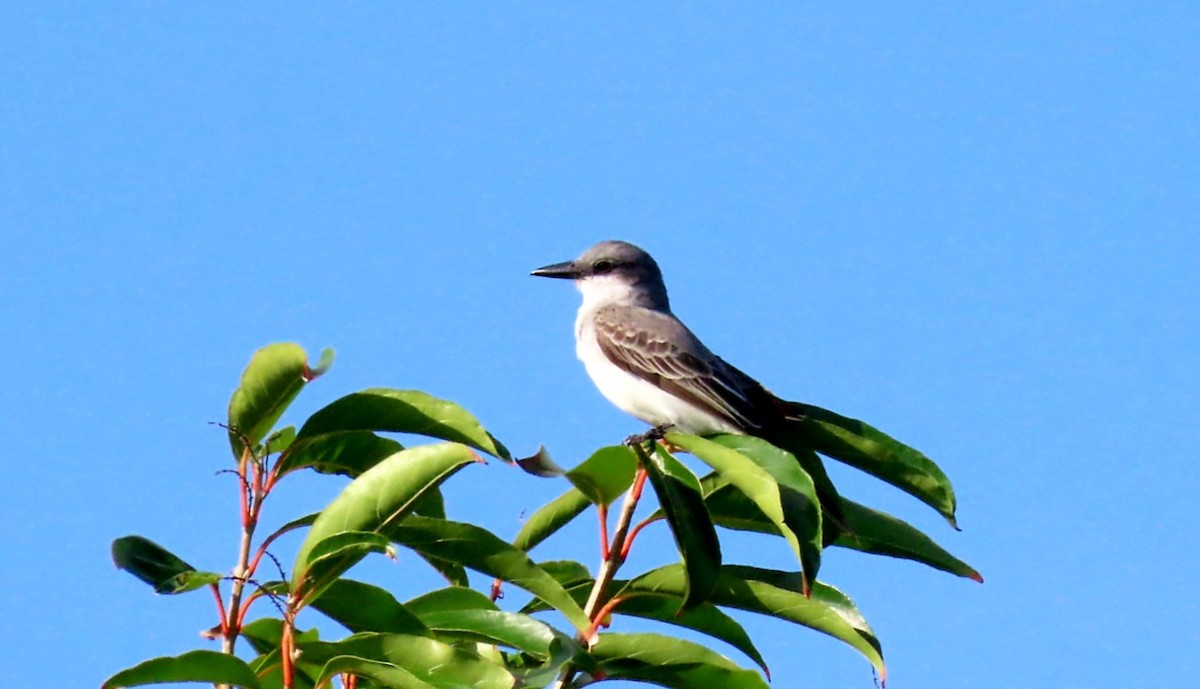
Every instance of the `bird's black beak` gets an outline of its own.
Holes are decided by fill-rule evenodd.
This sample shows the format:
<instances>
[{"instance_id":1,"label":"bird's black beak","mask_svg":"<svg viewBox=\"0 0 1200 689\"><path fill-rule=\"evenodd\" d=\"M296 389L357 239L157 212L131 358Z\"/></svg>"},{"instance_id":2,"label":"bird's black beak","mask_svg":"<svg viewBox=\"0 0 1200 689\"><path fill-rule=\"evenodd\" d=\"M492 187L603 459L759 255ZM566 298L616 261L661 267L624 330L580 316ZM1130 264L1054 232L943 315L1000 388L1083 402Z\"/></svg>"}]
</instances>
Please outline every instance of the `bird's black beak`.
<instances>
[{"instance_id":1,"label":"bird's black beak","mask_svg":"<svg viewBox=\"0 0 1200 689\"><path fill-rule=\"evenodd\" d=\"M532 271L530 275L537 276L564 279L577 279L582 273L574 261L569 261L549 265L541 267Z\"/></svg>"}]
</instances>

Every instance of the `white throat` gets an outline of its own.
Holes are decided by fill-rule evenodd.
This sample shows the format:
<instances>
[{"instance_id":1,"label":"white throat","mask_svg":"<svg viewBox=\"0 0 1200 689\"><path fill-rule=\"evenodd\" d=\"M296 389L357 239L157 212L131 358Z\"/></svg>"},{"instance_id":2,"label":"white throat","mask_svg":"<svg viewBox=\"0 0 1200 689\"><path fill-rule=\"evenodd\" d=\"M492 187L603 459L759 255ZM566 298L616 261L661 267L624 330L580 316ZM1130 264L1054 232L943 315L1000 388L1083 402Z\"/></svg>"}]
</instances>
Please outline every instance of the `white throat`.
<instances>
[{"instance_id":1,"label":"white throat","mask_svg":"<svg viewBox=\"0 0 1200 689\"><path fill-rule=\"evenodd\" d=\"M576 281L576 285L583 297L581 312L585 311L591 313L598 309L612 304L625 305L640 303L644 288L631 284L620 276L609 274L607 275L595 275Z\"/></svg>"}]
</instances>

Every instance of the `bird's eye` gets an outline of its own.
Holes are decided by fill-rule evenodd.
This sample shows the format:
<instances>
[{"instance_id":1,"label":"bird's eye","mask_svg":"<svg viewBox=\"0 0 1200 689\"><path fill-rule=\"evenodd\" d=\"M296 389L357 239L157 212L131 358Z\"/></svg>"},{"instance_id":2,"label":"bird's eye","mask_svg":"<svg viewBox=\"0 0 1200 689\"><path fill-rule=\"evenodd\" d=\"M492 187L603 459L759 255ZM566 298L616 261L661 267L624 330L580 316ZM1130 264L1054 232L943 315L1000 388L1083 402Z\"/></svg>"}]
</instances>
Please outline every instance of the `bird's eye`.
<instances>
[{"instance_id":1,"label":"bird's eye","mask_svg":"<svg viewBox=\"0 0 1200 689\"><path fill-rule=\"evenodd\" d=\"M615 267L615 263L608 260L602 260L596 262L593 267L594 274L605 274L611 272Z\"/></svg>"}]
</instances>

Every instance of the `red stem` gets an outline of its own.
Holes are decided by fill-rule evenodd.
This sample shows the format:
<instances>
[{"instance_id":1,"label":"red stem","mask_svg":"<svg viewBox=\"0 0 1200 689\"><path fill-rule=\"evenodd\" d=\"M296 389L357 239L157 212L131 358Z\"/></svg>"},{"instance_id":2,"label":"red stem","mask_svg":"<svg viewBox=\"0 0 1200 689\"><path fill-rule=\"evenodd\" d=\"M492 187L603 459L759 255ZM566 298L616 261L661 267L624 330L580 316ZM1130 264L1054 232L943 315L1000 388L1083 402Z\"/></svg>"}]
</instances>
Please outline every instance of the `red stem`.
<instances>
[{"instance_id":1,"label":"red stem","mask_svg":"<svg viewBox=\"0 0 1200 689\"><path fill-rule=\"evenodd\" d=\"M253 602L265 595L262 590L257 590L247 598L242 605L238 614L237 625L237 630L240 632L244 625L244 620L250 607Z\"/></svg>"},{"instance_id":2,"label":"red stem","mask_svg":"<svg viewBox=\"0 0 1200 689\"><path fill-rule=\"evenodd\" d=\"M215 582L209 586L216 602L219 615L219 626L223 636L228 633L228 621L224 604L221 595L219 587Z\"/></svg>"},{"instance_id":3,"label":"red stem","mask_svg":"<svg viewBox=\"0 0 1200 689\"><path fill-rule=\"evenodd\" d=\"M246 468L247 460L244 455L239 465L237 474L240 482L239 498L241 517L241 523L244 530L249 527L250 519L249 496L250 488L246 480Z\"/></svg>"},{"instance_id":4,"label":"red stem","mask_svg":"<svg viewBox=\"0 0 1200 689\"><path fill-rule=\"evenodd\" d=\"M610 549L607 520L608 516L608 506L605 504L597 504L597 511L599 519L600 530L601 560L603 561L609 559Z\"/></svg>"},{"instance_id":5,"label":"red stem","mask_svg":"<svg viewBox=\"0 0 1200 689\"><path fill-rule=\"evenodd\" d=\"M603 622L612 612L625 598L619 596L615 596L605 603L591 618L591 624L588 629L584 632L583 638L590 643L596 636L600 627L603 626Z\"/></svg>"},{"instance_id":6,"label":"red stem","mask_svg":"<svg viewBox=\"0 0 1200 689\"><path fill-rule=\"evenodd\" d=\"M621 561L626 560L632 544L640 531L650 524L660 520L656 517L652 517L644 520L637 524L630 532L622 546L621 553Z\"/></svg>"},{"instance_id":7,"label":"red stem","mask_svg":"<svg viewBox=\"0 0 1200 689\"><path fill-rule=\"evenodd\" d=\"M254 462L252 468L253 475L252 488L256 506L258 501L263 495L263 476L262 467L258 462Z\"/></svg>"},{"instance_id":8,"label":"red stem","mask_svg":"<svg viewBox=\"0 0 1200 689\"><path fill-rule=\"evenodd\" d=\"M272 490L277 481L280 477L280 474L278 470L278 462L276 462L276 466L272 467L271 471L270 471L263 489L264 495Z\"/></svg>"},{"instance_id":9,"label":"red stem","mask_svg":"<svg viewBox=\"0 0 1200 689\"><path fill-rule=\"evenodd\" d=\"M285 615L280 647L281 655L281 665L282 683L285 689L292 689L294 682L292 657L293 637L293 618L289 615Z\"/></svg>"},{"instance_id":10,"label":"red stem","mask_svg":"<svg viewBox=\"0 0 1200 689\"><path fill-rule=\"evenodd\" d=\"M648 475L645 469L639 466L636 473L634 483L631 492L634 501L640 500Z\"/></svg>"}]
</instances>

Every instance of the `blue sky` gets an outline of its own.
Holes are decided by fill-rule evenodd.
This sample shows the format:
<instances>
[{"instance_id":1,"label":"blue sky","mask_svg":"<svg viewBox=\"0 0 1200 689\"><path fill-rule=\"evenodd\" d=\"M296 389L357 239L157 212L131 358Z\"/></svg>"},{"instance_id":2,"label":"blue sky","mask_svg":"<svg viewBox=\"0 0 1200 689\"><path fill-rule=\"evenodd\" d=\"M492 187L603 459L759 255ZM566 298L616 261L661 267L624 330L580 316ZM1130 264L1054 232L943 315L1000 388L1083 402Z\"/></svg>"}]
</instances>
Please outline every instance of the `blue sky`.
<instances>
[{"instance_id":1,"label":"blue sky","mask_svg":"<svg viewBox=\"0 0 1200 689\"><path fill-rule=\"evenodd\" d=\"M659 257L677 311L712 348L783 395L863 418L928 452L956 482L962 534L915 501L846 469L834 475L846 494L912 521L984 573L984 586L907 563L833 551L821 577L852 595L883 641L893 687L1108 687L1180 685L1197 677L1197 471L1200 353L1200 12L1190 3L826 4L590 4L7 4L0 8L0 353L7 369L0 394L5 480L0 536L8 554L0 574L6 664L12 683L86 687L141 659L202 646L196 633L214 623L208 596L160 597L110 565L109 541L131 532L154 538L202 568L228 570L236 553L237 527L225 436L214 427L251 352L273 340L337 349L336 366L298 400L292 422L340 395L369 386L417 388L463 403L516 452L544 445L565 465L640 428L595 393L572 352L571 328L578 297L567 285L528 278L530 268L571 257L601 238L631 239ZM869 667L852 650L810 632L753 620L748 623L781 686L872 687ZM511 537L525 514L563 489L495 463L458 476L448 488L450 513ZM326 503L341 485L331 478L282 484L268 508L276 524ZM416 561L368 564L361 574L407 598L432 583ZM594 561L590 520L544 554ZM737 558L785 567L752 538L729 548ZM642 542L645 566L672 553L661 533Z\"/></svg>"}]
</instances>

